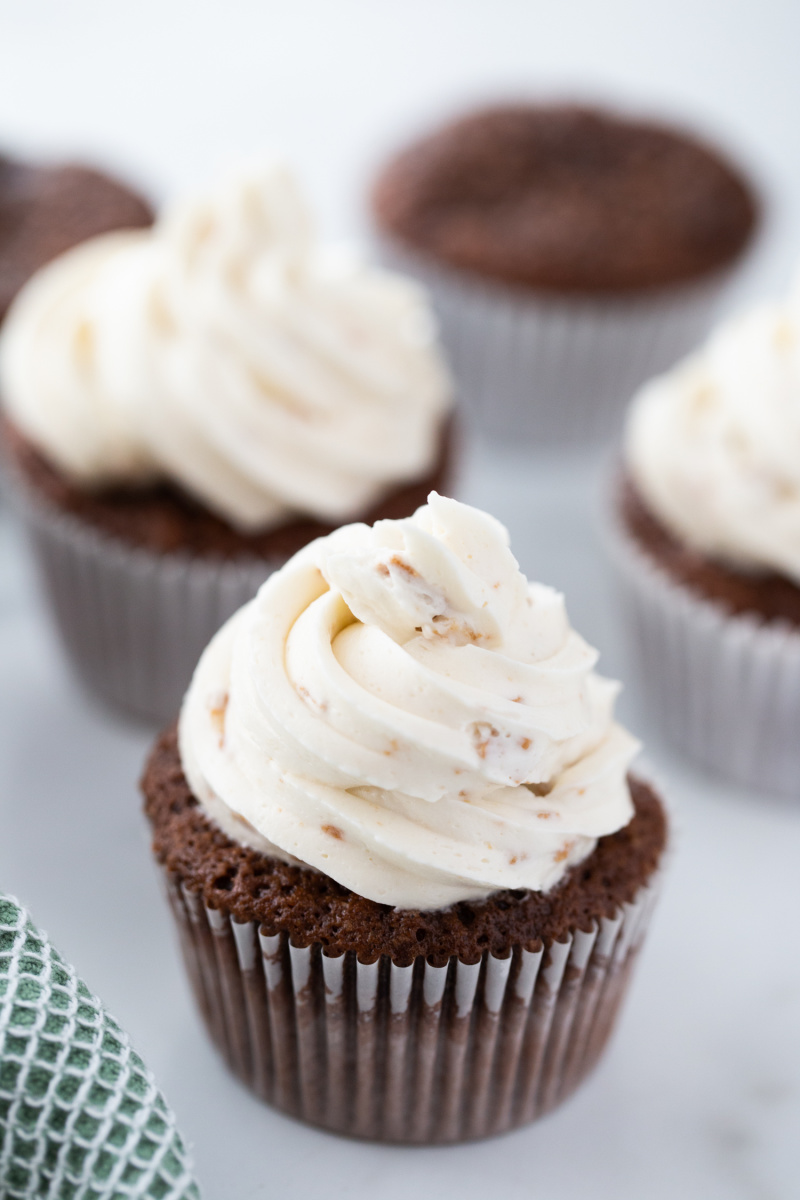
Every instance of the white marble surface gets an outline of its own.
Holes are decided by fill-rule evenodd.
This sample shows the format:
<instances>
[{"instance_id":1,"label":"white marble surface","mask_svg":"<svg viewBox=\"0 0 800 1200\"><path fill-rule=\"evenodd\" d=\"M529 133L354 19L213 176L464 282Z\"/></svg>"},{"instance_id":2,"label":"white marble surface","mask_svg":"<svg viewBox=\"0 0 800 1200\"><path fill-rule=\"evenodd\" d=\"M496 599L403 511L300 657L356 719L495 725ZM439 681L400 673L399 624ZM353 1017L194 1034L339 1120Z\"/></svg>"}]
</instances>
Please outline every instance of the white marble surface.
<instances>
[{"instance_id":1,"label":"white marble surface","mask_svg":"<svg viewBox=\"0 0 800 1200\"><path fill-rule=\"evenodd\" d=\"M206 1200L251 1200L274 1195L296 1200L318 1193L390 1200L421 1192L447 1199L559 1197L569 1200L790 1200L800 1194L797 1135L800 1124L800 870L800 808L728 789L675 760L647 725L632 681L622 697L622 715L647 742L648 754L675 807L675 853L667 886L618 1035L597 1074L573 1100L542 1124L490 1143L452 1149L398 1150L347 1142L301 1127L263 1107L229 1078L204 1037L190 1000L148 850L135 784L151 734L97 711L74 686L60 659L7 515L0 516L0 887L17 893L127 1028L158 1075L194 1148ZM467 98L531 91L609 96L696 119L725 138L758 168L772 198L772 224L738 294L783 284L800 253L800 8L794 0L604 0L403 0L291 0L140 0L135 6L89 0L0 0L0 143L22 149L84 152L142 177L156 196L208 175L217 163L271 143L284 147L302 168L327 229L350 235L363 228L358 198L374 158L393 137ZM473 450L460 494L506 520L525 571L565 589L574 624L603 650L602 668L627 678L623 642L597 536L600 470L577 459L545 464Z\"/></svg>"}]
</instances>

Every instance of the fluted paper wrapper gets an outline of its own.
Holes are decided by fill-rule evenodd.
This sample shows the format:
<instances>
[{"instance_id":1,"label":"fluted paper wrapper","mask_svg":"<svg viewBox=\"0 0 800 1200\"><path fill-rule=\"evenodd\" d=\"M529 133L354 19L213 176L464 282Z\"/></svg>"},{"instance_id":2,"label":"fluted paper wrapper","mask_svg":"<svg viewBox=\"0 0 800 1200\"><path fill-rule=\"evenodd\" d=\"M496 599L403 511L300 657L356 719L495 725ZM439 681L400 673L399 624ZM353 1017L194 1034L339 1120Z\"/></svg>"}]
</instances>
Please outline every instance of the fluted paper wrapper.
<instances>
[{"instance_id":1,"label":"fluted paper wrapper","mask_svg":"<svg viewBox=\"0 0 800 1200\"><path fill-rule=\"evenodd\" d=\"M729 615L719 606L693 594L652 561L620 527L611 531L610 548L619 582L626 627L630 637L645 698L666 737L689 758L742 785L800 798L800 632L780 622L766 623L748 615Z\"/></svg>"},{"instance_id":2,"label":"fluted paper wrapper","mask_svg":"<svg viewBox=\"0 0 800 1200\"><path fill-rule=\"evenodd\" d=\"M609 1036L657 894L658 878L651 879L632 903L592 926L535 953L518 946L506 959L486 954L475 964L452 959L439 967L421 958L404 967L385 956L365 964L353 952L329 958L318 945L295 947L284 933L267 937L256 922L238 924L224 908L210 908L178 878L165 871L168 893L195 994L210 1035L233 1072L263 1100L290 1115L341 1134L381 1141L426 1144L468 1140L505 1132L535 1119L563 1101L592 1069Z\"/></svg>"},{"instance_id":3,"label":"fluted paper wrapper","mask_svg":"<svg viewBox=\"0 0 800 1200\"><path fill-rule=\"evenodd\" d=\"M223 622L249 600L278 564L252 560L236 562L206 560L175 553L162 555L110 538L72 515L58 512L34 496L19 479L11 479L11 495L28 534L46 597L68 660L91 693L121 709L159 724L175 718L201 652Z\"/></svg>"},{"instance_id":4,"label":"fluted paper wrapper","mask_svg":"<svg viewBox=\"0 0 800 1200\"><path fill-rule=\"evenodd\" d=\"M443 267L406 250L393 240L378 238L379 254L386 265L418 279L430 293L457 384L457 393L476 428L491 439L546 445L588 446L607 442L619 432L625 407L636 390L650 378L671 366L702 341L713 321L716 305L730 275L723 272L699 283L661 288L631 297L576 297L529 293Z\"/></svg>"}]
</instances>

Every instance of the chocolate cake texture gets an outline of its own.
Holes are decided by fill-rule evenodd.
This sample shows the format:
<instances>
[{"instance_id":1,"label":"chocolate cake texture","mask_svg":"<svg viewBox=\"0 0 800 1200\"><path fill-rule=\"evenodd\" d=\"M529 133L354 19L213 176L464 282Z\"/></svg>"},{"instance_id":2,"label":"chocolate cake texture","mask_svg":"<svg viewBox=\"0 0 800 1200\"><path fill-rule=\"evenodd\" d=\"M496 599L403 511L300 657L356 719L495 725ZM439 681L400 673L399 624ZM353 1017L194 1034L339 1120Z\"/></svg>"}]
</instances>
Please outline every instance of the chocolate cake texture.
<instances>
[{"instance_id":1,"label":"chocolate cake texture","mask_svg":"<svg viewBox=\"0 0 800 1200\"><path fill-rule=\"evenodd\" d=\"M532 289L562 293L624 293L692 281L725 269L743 252L759 221L759 201L743 173L717 150L685 132L658 123L586 106L518 104L487 108L459 118L414 143L391 160L378 177L372 195L373 214L381 231L431 259L473 274Z\"/></svg>"},{"instance_id":2,"label":"chocolate cake texture","mask_svg":"<svg viewBox=\"0 0 800 1200\"><path fill-rule=\"evenodd\" d=\"M92 237L118 229L147 227L153 222L153 212L146 200L124 184L86 166L71 164L49 166L31 164L0 155L0 321L18 291L36 270L75 245Z\"/></svg>"},{"instance_id":3,"label":"chocolate cake texture","mask_svg":"<svg viewBox=\"0 0 800 1200\"><path fill-rule=\"evenodd\" d=\"M404 966L421 955L440 965L454 956L474 964L486 952L505 958L515 945L534 950L564 937L570 930L585 929L631 900L656 869L665 844L667 827L663 808L651 786L631 776L630 785L636 813L627 827L600 840L591 856L568 872L563 881L549 892L503 891L481 901L467 902L433 912L394 909L355 894L318 871L269 858L228 838L207 816L189 788L181 766L175 726L159 738L147 765L142 785L157 859L212 908L222 904L237 922L258 921L267 933L286 932L295 945L319 944L330 955L354 952L365 962L385 955Z\"/></svg>"},{"instance_id":4,"label":"chocolate cake texture","mask_svg":"<svg viewBox=\"0 0 800 1200\"><path fill-rule=\"evenodd\" d=\"M248 533L240 531L193 499L177 486L167 482L140 488L118 487L90 490L79 487L49 462L6 418L2 425L3 449L30 489L56 510L71 514L98 531L129 546L140 547L160 555L179 552L193 557L221 560L256 558L282 562L315 538L329 534L335 526L304 516L295 516L265 531ZM456 431L451 419L442 428L438 460L428 476L392 488L366 512L353 517L371 524L380 519L396 519L409 516L425 502L431 490L447 492Z\"/></svg>"},{"instance_id":5,"label":"chocolate cake texture","mask_svg":"<svg viewBox=\"0 0 800 1200\"><path fill-rule=\"evenodd\" d=\"M623 528L647 557L673 580L689 589L693 594L713 603L731 615L750 615L767 622L783 622L800 629L800 588L792 579L773 571L747 571L709 557L674 535L652 511L628 474L622 474L618 485L617 506Z\"/></svg>"},{"instance_id":6,"label":"chocolate cake texture","mask_svg":"<svg viewBox=\"0 0 800 1200\"><path fill-rule=\"evenodd\" d=\"M483 900L426 912L393 909L350 892L319 872L282 863L233 842L208 819L192 794L182 772L174 727L158 739L142 781L156 858L160 864L195 997L211 1037L231 1070L260 1098L291 1116L347 1136L409 1144L446 1143L493 1136L530 1122L561 1104L593 1069L612 1032L649 919L667 832L664 812L653 788L637 779L629 780L636 814L626 828L599 841L594 852L547 894L524 891L498 892Z\"/></svg>"}]
</instances>

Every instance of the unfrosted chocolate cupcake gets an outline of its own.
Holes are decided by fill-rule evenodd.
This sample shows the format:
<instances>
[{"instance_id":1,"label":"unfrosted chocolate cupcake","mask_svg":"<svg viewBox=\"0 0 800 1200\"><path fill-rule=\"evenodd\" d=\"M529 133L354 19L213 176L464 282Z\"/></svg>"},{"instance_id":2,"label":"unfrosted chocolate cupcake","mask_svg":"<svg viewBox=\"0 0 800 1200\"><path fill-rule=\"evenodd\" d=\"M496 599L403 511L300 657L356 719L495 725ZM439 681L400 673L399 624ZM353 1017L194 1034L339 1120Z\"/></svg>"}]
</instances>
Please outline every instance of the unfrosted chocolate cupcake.
<instances>
[{"instance_id":1,"label":"unfrosted chocolate cupcake","mask_svg":"<svg viewBox=\"0 0 800 1200\"><path fill-rule=\"evenodd\" d=\"M146 227L152 223L153 213L146 200L121 182L88 167L75 164L37 165L0 155L0 322L19 290L39 268L73 246L91 237L116 229Z\"/></svg>"},{"instance_id":2,"label":"unfrosted chocolate cupcake","mask_svg":"<svg viewBox=\"0 0 800 1200\"><path fill-rule=\"evenodd\" d=\"M594 108L521 104L485 109L449 123L397 155L380 173L372 193L372 212L389 257L414 267L433 292L460 387L484 430L516 438L527 433L538 440L591 441L610 433L634 387L688 350L707 328L710 306L728 272L750 242L758 219L758 203L747 179L722 154L683 131Z\"/></svg>"},{"instance_id":3,"label":"unfrosted chocolate cupcake","mask_svg":"<svg viewBox=\"0 0 800 1200\"><path fill-rule=\"evenodd\" d=\"M786 303L765 305L723 327L697 355L642 390L632 406L625 443L624 473L617 490L614 543L645 688L662 726L688 754L732 779L753 787L800 795L800 520L800 305L794 296Z\"/></svg>"},{"instance_id":4,"label":"unfrosted chocolate cupcake","mask_svg":"<svg viewBox=\"0 0 800 1200\"><path fill-rule=\"evenodd\" d=\"M560 1103L592 1069L608 1038L647 924L667 837L665 814L652 787L626 774L638 744L612 720L616 686L592 672L597 656L569 627L560 595L521 576L502 527L487 515L434 494L411 520L343 528L299 552L215 637L199 663L178 723L157 741L143 779L146 807L196 996L210 1033L231 1067L261 1098L293 1115L337 1132L386 1141L433 1143L488 1136L530 1121Z\"/></svg>"},{"instance_id":5,"label":"unfrosted chocolate cupcake","mask_svg":"<svg viewBox=\"0 0 800 1200\"><path fill-rule=\"evenodd\" d=\"M294 181L278 167L256 167L165 215L151 231L112 234L91 240L56 260L30 281L9 312L3 338L2 381L8 474L31 531L64 644L83 679L103 698L158 721L174 714L202 648L227 616L253 595L265 577L299 547L346 521L409 515L445 477L450 439L450 382L437 350L432 318L418 286L334 253L315 240Z\"/></svg>"}]
</instances>

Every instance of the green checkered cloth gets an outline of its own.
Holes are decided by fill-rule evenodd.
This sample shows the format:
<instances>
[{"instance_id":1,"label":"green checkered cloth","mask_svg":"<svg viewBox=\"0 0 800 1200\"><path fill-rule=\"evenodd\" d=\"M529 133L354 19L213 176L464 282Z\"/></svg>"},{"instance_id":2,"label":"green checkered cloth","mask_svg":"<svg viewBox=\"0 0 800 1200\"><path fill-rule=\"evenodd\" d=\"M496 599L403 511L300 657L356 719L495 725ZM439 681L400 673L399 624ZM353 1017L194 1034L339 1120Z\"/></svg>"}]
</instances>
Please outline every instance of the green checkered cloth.
<instances>
[{"instance_id":1,"label":"green checkered cloth","mask_svg":"<svg viewBox=\"0 0 800 1200\"><path fill-rule=\"evenodd\" d=\"M17 901L0 893L0 1199L14 1200L199 1200L186 1150L175 1126L175 1119L141 1059L132 1050L128 1038L76 974L64 961Z\"/></svg>"}]
</instances>

